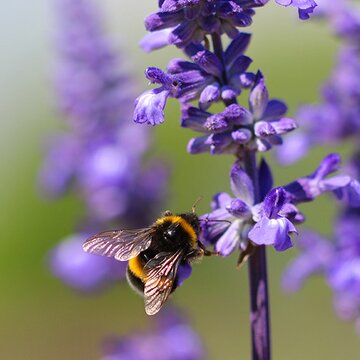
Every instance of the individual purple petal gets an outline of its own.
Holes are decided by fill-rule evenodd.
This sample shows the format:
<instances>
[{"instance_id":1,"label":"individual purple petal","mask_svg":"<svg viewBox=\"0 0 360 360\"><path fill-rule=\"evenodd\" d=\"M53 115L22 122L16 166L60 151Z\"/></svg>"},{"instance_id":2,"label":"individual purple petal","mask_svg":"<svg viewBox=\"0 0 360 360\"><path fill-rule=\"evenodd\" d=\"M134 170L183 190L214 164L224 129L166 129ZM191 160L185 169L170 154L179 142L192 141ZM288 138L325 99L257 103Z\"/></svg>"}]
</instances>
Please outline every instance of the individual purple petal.
<instances>
[{"instance_id":1,"label":"individual purple petal","mask_svg":"<svg viewBox=\"0 0 360 360\"><path fill-rule=\"evenodd\" d=\"M231 147L233 144L232 140L231 133L225 132L223 133L219 133L211 134L208 138L207 142L210 146L210 153L213 155L217 154L221 154L225 152L231 152Z\"/></svg>"},{"instance_id":2,"label":"individual purple petal","mask_svg":"<svg viewBox=\"0 0 360 360\"><path fill-rule=\"evenodd\" d=\"M299 211L297 207L293 204L289 203L285 203L281 209L278 214L281 217L285 217L289 220L294 224L300 224L304 222L305 221L305 217L303 213Z\"/></svg>"},{"instance_id":3,"label":"individual purple petal","mask_svg":"<svg viewBox=\"0 0 360 360\"><path fill-rule=\"evenodd\" d=\"M277 218L278 214L284 205L287 201L287 196L286 192L283 188L279 187L279 188L272 189L266 196L264 200L264 213L268 218L273 219Z\"/></svg>"},{"instance_id":4,"label":"individual purple petal","mask_svg":"<svg viewBox=\"0 0 360 360\"><path fill-rule=\"evenodd\" d=\"M214 133L219 132L223 132L229 129L230 126L226 120L225 116L222 114L215 114L208 117L204 124L204 127L209 130L209 131Z\"/></svg>"},{"instance_id":5,"label":"individual purple petal","mask_svg":"<svg viewBox=\"0 0 360 360\"><path fill-rule=\"evenodd\" d=\"M259 183L260 191L261 195L260 196L261 200L265 198L266 194L272 189L273 185L273 179L272 175L271 170L265 159L266 158L262 158L260 163L259 170Z\"/></svg>"},{"instance_id":6,"label":"individual purple petal","mask_svg":"<svg viewBox=\"0 0 360 360\"><path fill-rule=\"evenodd\" d=\"M268 103L262 118L264 120L271 120L273 119L282 117L286 113L288 109L286 104L282 101L278 100L270 100Z\"/></svg>"},{"instance_id":7,"label":"individual purple petal","mask_svg":"<svg viewBox=\"0 0 360 360\"><path fill-rule=\"evenodd\" d=\"M148 16L145 20L145 24L146 30L151 31L149 32L168 28L172 28L178 25L178 23L182 20L182 16L181 11L177 11L179 12L169 12L155 13Z\"/></svg>"},{"instance_id":8,"label":"individual purple petal","mask_svg":"<svg viewBox=\"0 0 360 360\"><path fill-rule=\"evenodd\" d=\"M239 83L240 83L242 88L250 88L253 84L255 80L256 76L254 73L249 72L245 72L239 76Z\"/></svg>"},{"instance_id":9,"label":"individual purple petal","mask_svg":"<svg viewBox=\"0 0 360 360\"><path fill-rule=\"evenodd\" d=\"M135 100L134 121L141 124L144 123L149 124L153 126L160 124L164 121L164 110L166 103L166 101L170 93L168 90L164 90L160 88L161 89L155 89L149 90L142 94Z\"/></svg>"},{"instance_id":10,"label":"individual purple petal","mask_svg":"<svg viewBox=\"0 0 360 360\"><path fill-rule=\"evenodd\" d=\"M231 254L235 249L240 242L240 230L241 220L235 220L226 231L219 239L216 243L215 248L216 252L217 250L221 256L227 256Z\"/></svg>"},{"instance_id":11,"label":"individual purple petal","mask_svg":"<svg viewBox=\"0 0 360 360\"><path fill-rule=\"evenodd\" d=\"M170 43L175 45L180 46L180 47L190 43L194 36L197 29L197 25L196 22L192 21L187 21L185 20L178 26L173 30L169 37L169 39Z\"/></svg>"},{"instance_id":12,"label":"individual purple petal","mask_svg":"<svg viewBox=\"0 0 360 360\"><path fill-rule=\"evenodd\" d=\"M230 86L223 86L221 89L221 97L224 101L226 103L230 103L234 101L239 94L240 96L241 91Z\"/></svg>"},{"instance_id":13,"label":"individual purple petal","mask_svg":"<svg viewBox=\"0 0 360 360\"><path fill-rule=\"evenodd\" d=\"M230 214L236 217L244 219L251 218L252 213L250 207L243 201L239 199L233 199L226 209L228 210Z\"/></svg>"},{"instance_id":14,"label":"individual purple petal","mask_svg":"<svg viewBox=\"0 0 360 360\"><path fill-rule=\"evenodd\" d=\"M202 221L201 222L201 226L200 241L205 245L210 245L214 243L218 238L222 234L229 228L231 215L226 209L227 208L223 207L214 210L213 212L201 216ZM220 219L222 221L216 221Z\"/></svg>"},{"instance_id":15,"label":"individual purple petal","mask_svg":"<svg viewBox=\"0 0 360 360\"><path fill-rule=\"evenodd\" d=\"M187 146L187 151L191 154L198 154L204 152L208 152L210 149L210 144L208 140L209 138L209 136L203 136L195 138L194 138L190 140Z\"/></svg>"},{"instance_id":16,"label":"individual purple petal","mask_svg":"<svg viewBox=\"0 0 360 360\"><path fill-rule=\"evenodd\" d=\"M342 187L335 188L334 192L335 192L336 196L345 203L352 207L359 207L360 205L360 184L357 180L351 179L350 180L347 184Z\"/></svg>"},{"instance_id":17,"label":"individual purple petal","mask_svg":"<svg viewBox=\"0 0 360 360\"><path fill-rule=\"evenodd\" d=\"M324 179L321 183L320 188L322 192L329 191L334 191L340 188L342 188L346 186L351 183L351 178L348 176L342 175L344 176L335 176L331 178L327 179Z\"/></svg>"},{"instance_id":18,"label":"individual purple petal","mask_svg":"<svg viewBox=\"0 0 360 360\"><path fill-rule=\"evenodd\" d=\"M268 141L264 139L257 138L256 141L257 150L260 152L265 152L271 149L272 147L271 143Z\"/></svg>"},{"instance_id":19,"label":"individual purple petal","mask_svg":"<svg viewBox=\"0 0 360 360\"><path fill-rule=\"evenodd\" d=\"M191 276L192 271L192 267L190 264L186 263L181 263L178 269L177 278L177 286L181 286L185 280Z\"/></svg>"},{"instance_id":20,"label":"individual purple petal","mask_svg":"<svg viewBox=\"0 0 360 360\"><path fill-rule=\"evenodd\" d=\"M183 127L189 128L195 131L202 132L207 132L207 130L204 126L205 123L209 116L213 115L212 114L208 112L202 110L195 107L189 106L184 106L182 110L181 125Z\"/></svg>"},{"instance_id":21,"label":"individual purple petal","mask_svg":"<svg viewBox=\"0 0 360 360\"><path fill-rule=\"evenodd\" d=\"M140 47L146 52L150 52L159 49L168 45L169 45L169 36L173 29L171 28L167 28L169 29L165 29L149 33L148 34L144 36L140 43Z\"/></svg>"},{"instance_id":22,"label":"individual purple petal","mask_svg":"<svg viewBox=\"0 0 360 360\"><path fill-rule=\"evenodd\" d=\"M200 45L193 45L192 43L191 48L187 47L187 51L190 55L193 61L201 67L205 71L208 73L220 78L222 76L223 68L222 64L218 57L213 53L206 49Z\"/></svg>"},{"instance_id":23,"label":"individual purple petal","mask_svg":"<svg viewBox=\"0 0 360 360\"><path fill-rule=\"evenodd\" d=\"M226 65L229 66L241 55L244 53L250 42L251 36L251 35L252 34L240 32L233 40L227 48L225 52L225 57Z\"/></svg>"},{"instance_id":24,"label":"individual purple petal","mask_svg":"<svg viewBox=\"0 0 360 360\"><path fill-rule=\"evenodd\" d=\"M254 130L256 136L261 137L266 137L277 134L275 129L272 125L271 123L263 121L259 121L255 123Z\"/></svg>"},{"instance_id":25,"label":"individual purple petal","mask_svg":"<svg viewBox=\"0 0 360 360\"><path fill-rule=\"evenodd\" d=\"M230 203L232 198L231 197L230 195L224 192L220 192L215 195L214 196L212 200L211 205L212 210L215 210L219 208L226 208L226 206Z\"/></svg>"},{"instance_id":26,"label":"individual purple petal","mask_svg":"<svg viewBox=\"0 0 360 360\"><path fill-rule=\"evenodd\" d=\"M201 92L199 101L199 105L202 110L205 110L209 108L212 103L219 100L221 94L220 90L220 86L218 83L214 83L205 87L203 91Z\"/></svg>"},{"instance_id":27,"label":"individual purple petal","mask_svg":"<svg viewBox=\"0 0 360 360\"><path fill-rule=\"evenodd\" d=\"M230 78L230 83L234 82L233 81L237 82L236 79L240 75L238 74L243 74L248 68L252 62L252 59L244 55L243 55L238 58L235 61L231 66L228 71L228 75Z\"/></svg>"},{"instance_id":28,"label":"individual purple petal","mask_svg":"<svg viewBox=\"0 0 360 360\"><path fill-rule=\"evenodd\" d=\"M297 231L293 224L286 218L270 219L263 217L259 222L255 224L248 234L249 238L253 242L258 245L273 245L277 251L284 251L293 246L289 234L293 233L297 233Z\"/></svg>"},{"instance_id":29,"label":"individual purple petal","mask_svg":"<svg viewBox=\"0 0 360 360\"><path fill-rule=\"evenodd\" d=\"M232 191L234 195L238 198L242 200L249 205L254 205L254 191L253 184L251 180L245 171L237 161L232 167L230 174L231 186Z\"/></svg>"},{"instance_id":30,"label":"individual purple petal","mask_svg":"<svg viewBox=\"0 0 360 360\"><path fill-rule=\"evenodd\" d=\"M233 141L238 144L244 144L248 143L251 139L252 138L252 134L250 130L246 129L238 129L240 130L233 131L231 134Z\"/></svg>"},{"instance_id":31,"label":"individual purple petal","mask_svg":"<svg viewBox=\"0 0 360 360\"><path fill-rule=\"evenodd\" d=\"M253 114L254 118L257 120L261 119L264 113L269 101L269 96L267 88L265 84L265 81L261 73L257 73L257 79L256 83L250 92L249 97L249 103L250 109Z\"/></svg>"},{"instance_id":32,"label":"individual purple petal","mask_svg":"<svg viewBox=\"0 0 360 360\"><path fill-rule=\"evenodd\" d=\"M230 123L236 125L247 125L251 123L252 121L252 114L245 108L237 104L232 104L228 106L227 106L222 113L229 122Z\"/></svg>"},{"instance_id":33,"label":"individual purple petal","mask_svg":"<svg viewBox=\"0 0 360 360\"><path fill-rule=\"evenodd\" d=\"M281 135L279 134L284 134L289 132L297 128L298 126L296 122L292 119L288 118L281 118L280 120L271 122L272 127L275 129L275 133Z\"/></svg>"},{"instance_id":34,"label":"individual purple petal","mask_svg":"<svg viewBox=\"0 0 360 360\"><path fill-rule=\"evenodd\" d=\"M322 179L326 177L328 175L338 170L340 165L341 159L340 155L336 153L332 153L332 154L327 155L321 162L319 166L314 173L313 176L314 177L318 179Z\"/></svg>"}]
</instances>

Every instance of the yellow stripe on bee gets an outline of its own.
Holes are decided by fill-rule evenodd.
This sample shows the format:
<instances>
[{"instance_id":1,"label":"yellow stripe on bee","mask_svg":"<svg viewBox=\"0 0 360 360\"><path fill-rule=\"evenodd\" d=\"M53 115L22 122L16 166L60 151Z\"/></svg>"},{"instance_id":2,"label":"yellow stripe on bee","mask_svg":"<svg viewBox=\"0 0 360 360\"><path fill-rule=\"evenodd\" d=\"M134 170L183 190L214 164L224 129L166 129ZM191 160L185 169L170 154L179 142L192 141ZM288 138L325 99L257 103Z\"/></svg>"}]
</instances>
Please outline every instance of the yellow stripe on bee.
<instances>
[{"instance_id":1,"label":"yellow stripe on bee","mask_svg":"<svg viewBox=\"0 0 360 360\"><path fill-rule=\"evenodd\" d=\"M197 237L196 233L194 229L189 222L184 219L183 217L176 215L173 215L169 216L165 216L161 218L159 218L156 222L157 225L160 225L168 221L172 223L179 223L183 230L187 232L187 233L191 239L193 246L195 246L196 245Z\"/></svg>"},{"instance_id":2,"label":"yellow stripe on bee","mask_svg":"<svg viewBox=\"0 0 360 360\"><path fill-rule=\"evenodd\" d=\"M128 262L128 267L131 272L131 273L144 282L146 279L146 275L144 271L144 265L139 256L135 256L137 257L131 258Z\"/></svg>"}]
</instances>

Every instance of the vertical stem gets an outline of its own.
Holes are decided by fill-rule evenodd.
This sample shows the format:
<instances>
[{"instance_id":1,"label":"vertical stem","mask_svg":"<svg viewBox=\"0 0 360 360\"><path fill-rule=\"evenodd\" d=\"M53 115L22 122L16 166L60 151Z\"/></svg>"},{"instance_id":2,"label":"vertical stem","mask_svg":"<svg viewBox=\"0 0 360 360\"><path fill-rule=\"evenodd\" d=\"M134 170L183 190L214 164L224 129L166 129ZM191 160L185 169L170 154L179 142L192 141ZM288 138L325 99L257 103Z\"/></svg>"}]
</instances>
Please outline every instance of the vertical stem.
<instances>
[{"instance_id":1,"label":"vertical stem","mask_svg":"<svg viewBox=\"0 0 360 360\"><path fill-rule=\"evenodd\" d=\"M252 360L271 360L270 325L269 301L267 275L266 252L265 246L258 246L250 257L248 262L250 297L250 314L251 330L252 352ZM253 181L255 196L255 203L260 202L259 181L255 152L250 150L244 150L244 163L246 172Z\"/></svg>"},{"instance_id":2,"label":"vertical stem","mask_svg":"<svg viewBox=\"0 0 360 360\"><path fill-rule=\"evenodd\" d=\"M268 293L266 254L265 246L257 246L248 261L250 294L250 312L252 351L252 360L271 360L270 331L269 300ZM245 167L245 170L253 182L254 187L255 203L258 203L264 199L260 199L260 194L258 172L256 161L256 155L254 151L244 149L244 155L243 159ZM221 36L215 33L212 36L213 50L222 63L223 67L222 79L219 80L225 86L228 82ZM236 100L225 102L225 106L237 101Z\"/></svg>"}]
</instances>

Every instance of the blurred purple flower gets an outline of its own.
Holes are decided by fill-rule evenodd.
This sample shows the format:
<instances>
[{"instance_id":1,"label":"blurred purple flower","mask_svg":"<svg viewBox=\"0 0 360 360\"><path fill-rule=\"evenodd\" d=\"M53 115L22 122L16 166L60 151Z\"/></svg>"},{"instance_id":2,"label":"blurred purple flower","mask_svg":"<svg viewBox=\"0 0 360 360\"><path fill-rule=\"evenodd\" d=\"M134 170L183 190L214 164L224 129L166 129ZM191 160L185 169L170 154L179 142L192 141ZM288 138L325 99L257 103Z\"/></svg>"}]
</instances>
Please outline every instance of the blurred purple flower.
<instances>
[{"instance_id":1,"label":"blurred purple flower","mask_svg":"<svg viewBox=\"0 0 360 360\"><path fill-rule=\"evenodd\" d=\"M104 345L102 360L199 360L204 359L204 350L200 340L196 333L179 314L175 312L175 309L167 309L167 311L162 312L160 316L156 317L155 328L148 332L136 333L117 339L107 341Z\"/></svg>"},{"instance_id":2,"label":"blurred purple flower","mask_svg":"<svg viewBox=\"0 0 360 360\"><path fill-rule=\"evenodd\" d=\"M338 219L336 223L334 240L330 241L323 237L311 232L307 232L301 236L297 243L301 252L290 264L285 271L283 277L283 288L287 291L297 291L309 277L313 275L320 274L324 276L334 295L334 304L337 314L342 318L346 320L355 319L359 324L360 320L359 314L360 306L360 208L347 208Z\"/></svg>"},{"instance_id":3,"label":"blurred purple flower","mask_svg":"<svg viewBox=\"0 0 360 360\"><path fill-rule=\"evenodd\" d=\"M126 263L120 262L110 258L101 257L85 253L82 248L83 241L89 236L88 234L75 234L64 240L51 251L50 258L50 266L53 274L62 280L66 284L75 289L83 291L91 291L98 290L116 280L124 280L126 271Z\"/></svg>"},{"instance_id":4,"label":"blurred purple flower","mask_svg":"<svg viewBox=\"0 0 360 360\"><path fill-rule=\"evenodd\" d=\"M81 0L56 0L58 19L58 47L60 55L57 66L56 86L58 103L61 113L67 121L70 130L53 138L39 176L39 182L43 192L53 197L63 195L68 191L73 191L86 205L82 228L77 231L84 233L91 228L98 231L109 227L126 228L146 226L152 221L165 194L168 174L165 165L157 160L143 164L143 158L149 147L150 140L147 128L136 126L131 120L134 82L123 70L119 58L112 50L102 32L98 11L92 2ZM116 279L124 277L124 264L115 266L113 260L92 256L82 252L79 242L80 235L76 234L70 240L60 243L51 255L51 265L53 272L71 286L84 290L100 289L102 284L110 281L112 271ZM117 275L117 267L122 269L121 276Z\"/></svg>"}]
</instances>

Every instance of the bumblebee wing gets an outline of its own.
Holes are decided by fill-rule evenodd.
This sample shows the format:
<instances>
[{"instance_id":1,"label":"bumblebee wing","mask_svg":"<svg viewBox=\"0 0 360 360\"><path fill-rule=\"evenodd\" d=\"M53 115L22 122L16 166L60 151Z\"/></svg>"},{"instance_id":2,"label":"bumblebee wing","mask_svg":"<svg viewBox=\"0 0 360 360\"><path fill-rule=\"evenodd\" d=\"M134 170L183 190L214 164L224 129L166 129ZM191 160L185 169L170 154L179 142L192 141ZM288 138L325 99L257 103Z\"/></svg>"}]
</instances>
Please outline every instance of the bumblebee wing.
<instances>
[{"instance_id":1,"label":"bumblebee wing","mask_svg":"<svg viewBox=\"0 0 360 360\"><path fill-rule=\"evenodd\" d=\"M146 229L128 230L119 230L102 232L86 240L83 245L84 251L98 255L113 257L117 260L126 261L136 256L141 252L145 250L150 246L155 230L154 228L144 228Z\"/></svg>"},{"instance_id":2,"label":"bumblebee wing","mask_svg":"<svg viewBox=\"0 0 360 360\"><path fill-rule=\"evenodd\" d=\"M145 306L145 310L148 315L154 315L160 310L170 294L172 290L179 265L185 252L180 248L176 253L159 253L152 259L148 261L144 268L147 273L147 278L144 290Z\"/></svg>"}]
</instances>

